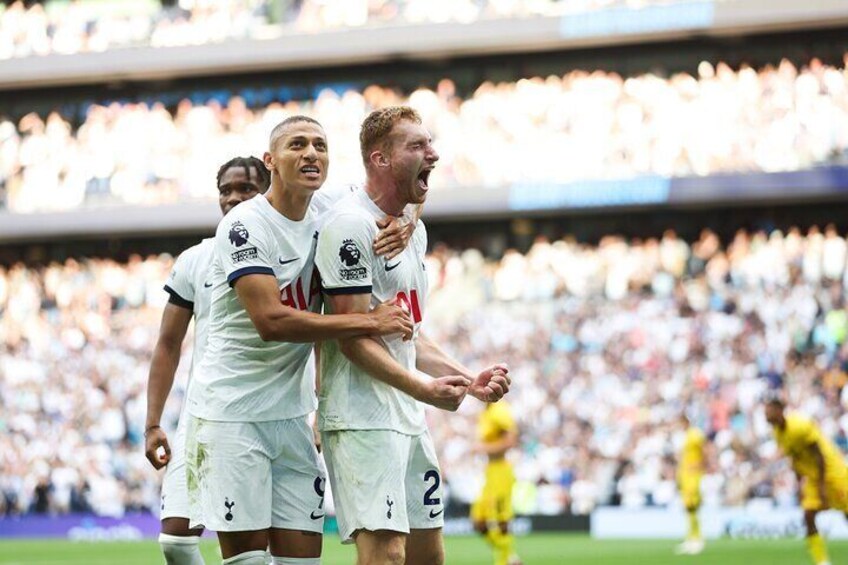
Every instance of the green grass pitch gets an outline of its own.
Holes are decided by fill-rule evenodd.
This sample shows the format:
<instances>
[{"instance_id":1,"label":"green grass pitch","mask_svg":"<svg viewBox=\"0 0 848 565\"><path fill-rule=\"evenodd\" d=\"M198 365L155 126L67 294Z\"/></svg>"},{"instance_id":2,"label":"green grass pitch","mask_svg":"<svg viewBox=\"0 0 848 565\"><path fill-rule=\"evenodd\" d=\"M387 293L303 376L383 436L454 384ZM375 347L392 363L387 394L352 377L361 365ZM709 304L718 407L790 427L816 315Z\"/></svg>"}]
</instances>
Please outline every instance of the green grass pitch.
<instances>
[{"instance_id":1,"label":"green grass pitch","mask_svg":"<svg viewBox=\"0 0 848 565\"><path fill-rule=\"evenodd\" d=\"M622 565L806 565L810 563L802 540L750 541L723 539L709 543L704 553L698 556L676 556L672 553L676 541L596 541L586 536L569 534L536 534L518 538L518 549L527 565ZM164 563L156 542L117 542L83 543L38 540L34 541L0 541L0 564L53 565L135 565ZM487 565L491 563L491 554L481 540L473 537L451 537L446 539L447 565ZM354 563L354 551L352 547L341 546L335 536L325 538L323 565L348 565ZM828 543L832 564L848 563L848 541ZM202 546L207 565L221 563L214 540L207 540Z\"/></svg>"}]
</instances>

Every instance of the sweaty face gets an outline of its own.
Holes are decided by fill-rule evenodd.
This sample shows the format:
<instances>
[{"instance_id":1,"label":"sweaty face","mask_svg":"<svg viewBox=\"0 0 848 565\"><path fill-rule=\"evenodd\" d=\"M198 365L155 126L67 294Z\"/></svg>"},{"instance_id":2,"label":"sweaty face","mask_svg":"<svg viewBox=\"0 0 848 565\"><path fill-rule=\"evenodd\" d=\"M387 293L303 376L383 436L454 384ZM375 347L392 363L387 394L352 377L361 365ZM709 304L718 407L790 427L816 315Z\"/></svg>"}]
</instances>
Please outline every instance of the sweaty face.
<instances>
[{"instance_id":1,"label":"sweaty face","mask_svg":"<svg viewBox=\"0 0 848 565\"><path fill-rule=\"evenodd\" d=\"M302 121L288 125L282 133L274 142L270 152L265 154L265 161L274 175L279 177L284 186L290 186L306 189L313 191L319 189L326 179L329 163L328 149L326 136L322 127L314 123Z\"/></svg>"},{"instance_id":2,"label":"sweaty face","mask_svg":"<svg viewBox=\"0 0 848 565\"><path fill-rule=\"evenodd\" d=\"M431 136L424 126L408 120L403 120L394 126L390 135L389 157L391 165L391 173L402 197L408 203L418 204L425 201L429 187L428 183L430 174L439 158L438 154L433 147Z\"/></svg>"},{"instance_id":3,"label":"sweaty face","mask_svg":"<svg viewBox=\"0 0 848 565\"><path fill-rule=\"evenodd\" d=\"M254 166L249 168L249 176L245 174L245 168L241 166L233 166L226 170L221 177L220 183L218 187L219 193L219 204L223 214L225 215L233 208L240 203L250 199L261 193L262 189L260 185L260 180L258 172Z\"/></svg>"}]
</instances>

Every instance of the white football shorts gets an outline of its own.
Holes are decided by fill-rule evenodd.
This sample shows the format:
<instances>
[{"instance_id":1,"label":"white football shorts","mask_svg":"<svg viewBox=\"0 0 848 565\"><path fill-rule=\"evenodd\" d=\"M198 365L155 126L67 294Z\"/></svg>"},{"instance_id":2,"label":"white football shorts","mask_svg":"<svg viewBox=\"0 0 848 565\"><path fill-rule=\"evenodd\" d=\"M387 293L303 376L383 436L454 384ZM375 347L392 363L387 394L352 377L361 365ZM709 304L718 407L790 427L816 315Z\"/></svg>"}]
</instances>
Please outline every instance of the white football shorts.
<instances>
[{"instance_id":1,"label":"white football shorts","mask_svg":"<svg viewBox=\"0 0 848 565\"><path fill-rule=\"evenodd\" d=\"M187 421L190 416L184 411L180 417L178 425L173 440L169 441L171 452L171 458L167 465L161 489L160 510L160 521L169 518L189 518L189 509L186 480L185 454Z\"/></svg>"},{"instance_id":2,"label":"white football shorts","mask_svg":"<svg viewBox=\"0 0 848 565\"><path fill-rule=\"evenodd\" d=\"M444 504L440 470L432 440L428 431L414 437L389 430L344 430L322 432L322 444L333 494L342 543L351 543L353 534L358 530L388 530L407 533L412 529L430 529L444 527Z\"/></svg>"},{"instance_id":3,"label":"white football shorts","mask_svg":"<svg viewBox=\"0 0 848 565\"><path fill-rule=\"evenodd\" d=\"M217 531L246 531L276 528L322 533L324 520L324 497L326 474L323 463L314 445L313 435L306 416L287 420L260 422L215 422L190 416L187 432L186 453L187 480L191 528L201 526Z\"/></svg>"}]
</instances>

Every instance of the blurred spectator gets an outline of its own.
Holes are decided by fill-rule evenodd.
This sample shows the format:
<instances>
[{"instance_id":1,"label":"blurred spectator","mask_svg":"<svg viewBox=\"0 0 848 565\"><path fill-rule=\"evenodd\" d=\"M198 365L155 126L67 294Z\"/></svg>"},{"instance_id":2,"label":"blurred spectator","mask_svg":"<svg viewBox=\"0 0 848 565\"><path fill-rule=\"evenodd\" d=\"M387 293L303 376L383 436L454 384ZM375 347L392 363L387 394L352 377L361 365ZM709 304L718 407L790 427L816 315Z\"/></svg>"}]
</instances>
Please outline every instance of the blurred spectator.
<instances>
[{"instance_id":1,"label":"blurred spectator","mask_svg":"<svg viewBox=\"0 0 848 565\"><path fill-rule=\"evenodd\" d=\"M848 445L848 390L844 268L813 279L802 267L811 248L820 249L825 240L845 240L833 227L808 232L737 233L727 247L708 229L691 245L669 230L662 238L629 242L617 236L606 236L597 246L539 238L526 254L510 251L497 261L484 259L479 252L438 247L426 259L432 287L425 330L471 367L508 360L513 378L512 402L521 432L521 446L513 455L518 480L516 508L538 513L589 513L597 504L678 505L673 462L682 437L673 424L684 409L710 438L707 474L703 484L705 505L740 505L766 495L782 506L793 502L795 477L778 453L758 400L764 389L783 385L793 406L813 417L843 449ZM125 265L102 259L73 259L36 268L20 264L0 269L0 425L0 508L4 513L92 511L108 515L158 507L157 475L143 459L141 440L148 364L166 294L160 289L172 262L171 257L133 257ZM468 402L450 419L429 412L430 425L453 501L466 504L478 494L484 461L472 454L477 403ZM184 391L187 363L183 361L163 423L173 429Z\"/></svg>"},{"instance_id":2,"label":"blurred spectator","mask_svg":"<svg viewBox=\"0 0 848 565\"><path fill-rule=\"evenodd\" d=\"M450 79L443 79L433 90L422 87L407 95L375 84L362 89L323 89L311 100L288 100L253 109L239 96L197 104L184 100L171 110L161 104L131 103L90 106L79 128L59 113L24 115L16 124L0 118L0 194L10 211L72 210L82 206L115 203L150 205L210 198L204 179L213 177L219 163L234 154L263 152L272 126L293 113L306 113L322 121L331 142L330 183L358 182L364 175L357 143L360 120L375 107L408 102L420 110L442 157L430 180L432 188L444 190L467 186L496 187L529 184L555 185L587 179L624 178L645 175L682 176L729 172L797 170L823 164L848 153L848 71L813 60L799 70L786 59L776 67L732 69L724 63L700 65L698 77L682 73L667 77L650 74L628 77L601 71L572 71L563 76L533 77L507 83L484 82L462 99ZM791 260L800 259L805 278L811 282L842 276L847 252L845 242L826 233L809 233L810 245ZM668 283L686 269L702 270L717 251L712 240L692 255L687 244L668 234L656 256L665 274L655 278L656 292L669 291ZM633 255L619 265L620 272L608 280L611 292L625 292L619 283L644 265ZM741 237L727 248L728 254L749 246L765 246L777 254L784 241L748 241ZM520 279L510 276L495 282L504 293L517 292ZM509 268L521 270L522 259L516 258ZM605 252L620 253L624 248L606 247ZM720 277L721 260L712 266ZM786 277L786 271L776 271L773 277ZM590 257L581 268L593 268Z\"/></svg>"},{"instance_id":3,"label":"blurred spectator","mask_svg":"<svg viewBox=\"0 0 848 565\"><path fill-rule=\"evenodd\" d=\"M349 0L180 0L176 6L164 7L154 2L101 2L86 0L72 0L68 2L33 2L28 9L22 0L16 0L7 6L0 3L0 59L19 57L96 52L131 46L166 47L212 43L244 38L263 39L287 33L304 33L365 26L455 22L468 23L481 19L545 16L555 17L568 13L577 13L615 6L629 6L636 9L652 4L679 2L684 0L584 0L576 4L562 0Z\"/></svg>"}]
</instances>

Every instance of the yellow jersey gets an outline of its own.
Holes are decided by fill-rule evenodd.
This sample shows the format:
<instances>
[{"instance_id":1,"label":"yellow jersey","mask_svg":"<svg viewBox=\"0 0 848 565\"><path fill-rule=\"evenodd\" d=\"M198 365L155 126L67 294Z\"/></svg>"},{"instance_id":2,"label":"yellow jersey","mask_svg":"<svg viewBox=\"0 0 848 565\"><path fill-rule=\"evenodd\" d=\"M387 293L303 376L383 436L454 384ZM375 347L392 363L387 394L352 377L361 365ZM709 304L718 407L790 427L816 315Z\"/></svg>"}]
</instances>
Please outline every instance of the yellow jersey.
<instances>
[{"instance_id":1,"label":"yellow jersey","mask_svg":"<svg viewBox=\"0 0 848 565\"><path fill-rule=\"evenodd\" d=\"M791 459L794 471L809 480L819 481L819 469L810 447L814 444L818 445L824 460L826 476L840 476L845 473L846 463L835 444L824 436L816 424L807 418L795 414L786 416L786 425L784 429L774 428L774 432L777 443L783 452Z\"/></svg>"},{"instance_id":2,"label":"yellow jersey","mask_svg":"<svg viewBox=\"0 0 848 565\"><path fill-rule=\"evenodd\" d=\"M699 429L691 426L686 432L684 442L679 461L679 475L699 475L703 473L704 461L704 448L706 440L704 433Z\"/></svg>"},{"instance_id":3,"label":"yellow jersey","mask_svg":"<svg viewBox=\"0 0 848 565\"><path fill-rule=\"evenodd\" d=\"M478 435L481 441L485 444L490 444L496 442L506 433L516 430L516 423L514 419L509 405L503 400L496 403L488 403L478 419Z\"/></svg>"}]
</instances>

